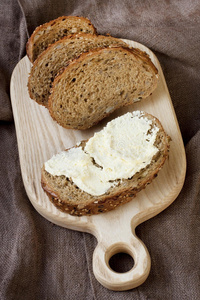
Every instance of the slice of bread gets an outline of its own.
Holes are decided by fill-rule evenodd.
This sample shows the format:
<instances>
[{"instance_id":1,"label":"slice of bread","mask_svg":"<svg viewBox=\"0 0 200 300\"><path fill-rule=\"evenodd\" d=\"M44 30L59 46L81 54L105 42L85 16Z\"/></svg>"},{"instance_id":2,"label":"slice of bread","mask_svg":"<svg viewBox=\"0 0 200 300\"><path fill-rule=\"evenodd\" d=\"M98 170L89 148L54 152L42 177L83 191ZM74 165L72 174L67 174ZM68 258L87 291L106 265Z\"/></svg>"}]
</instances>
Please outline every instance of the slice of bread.
<instances>
[{"instance_id":1,"label":"slice of bread","mask_svg":"<svg viewBox=\"0 0 200 300\"><path fill-rule=\"evenodd\" d=\"M116 47L118 46L92 50L88 52L81 54L80 57L72 61L55 79L52 86L51 94L48 101L48 106L50 114L55 121L62 126L66 128L81 129L85 129L89 128L101 120L119 107L126 106L149 96L156 88L158 79L157 70L147 54L137 49L121 47Z\"/></svg>"},{"instance_id":2,"label":"slice of bread","mask_svg":"<svg viewBox=\"0 0 200 300\"><path fill-rule=\"evenodd\" d=\"M48 103L48 99L50 94L50 90L54 79L60 69L66 67L70 60L72 60L77 57L83 52L87 52L91 49L102 47L106 47L110 45L115 45L128 46L126 43L119 39L109 36L98 36L91 34L79 34L65 37L49 46L37 59L34 63L30 74L28 83L29 95L33 99L39 104L43 105L47 107Z\"/></svg>"},{"instance_id":3,"label":"slice of bread","mask_svg":"<svg viewBox=\"0 0 200 300\"><path fill-rule=\"evenodd\" d=\"M83 17L71 16L61 16L56 19L44 24L37 27L32 34L27 43L26 48L27 55L32 63L33 63L40 54L51 44L65 36L70 35L76 33L87 33L96 34L96 29L92 24L89 19Z\"/></svg>"},{"instance_id":4,"label":"slice of bread","mask_svg":"<svg viewBox=\"0 0 200 300\"><path fill-rule=\"evenodd\" d=\"M52 203L59 209L64 212L77 216L97 214L109 211L132 200L138 192L145 188L157 175L168 156L170 138L165 132L159 120L153 116L144 112L137 111L132 113L128 113L109 122L105 128L87 141L84 141L75 147L64 151L45 163L42 169L41 182L43 188ZM86 162L80 164L77 155L69 156L71 161L67 163L63 158L66 154L71 155L69 152L75 150L80 151L90 159L91 165L102 172L103 176L107 175L107 181L110 185L102 193L98 191L98 174L91 173ZM70 176L66 176L67 172L73 171L73 166L76 168L74 177ZM134 172L121 175L123 170L127 171L127 166ZM92 193L86 189L89 182L92 189ZM60 165L60 169L56 167L58 162ZM57 175L53 174L56 169ZM111 176L113 171L115 177ZM124 160L126 163L125 168L124 166ZM107 143L108 139L110 143ZM93 153L91 149L94 149Z\"/></svg>"}]
</instances>

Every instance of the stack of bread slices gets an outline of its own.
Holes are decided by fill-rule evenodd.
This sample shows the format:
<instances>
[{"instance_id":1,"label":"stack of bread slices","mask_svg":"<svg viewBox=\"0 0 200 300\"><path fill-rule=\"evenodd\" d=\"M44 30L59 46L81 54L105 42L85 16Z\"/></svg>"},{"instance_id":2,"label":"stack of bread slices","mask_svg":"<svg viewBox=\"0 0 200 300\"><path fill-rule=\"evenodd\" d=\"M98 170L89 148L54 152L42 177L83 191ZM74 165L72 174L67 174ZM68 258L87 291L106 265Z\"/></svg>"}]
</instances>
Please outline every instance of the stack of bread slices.
<instances>
[{"instance_id":1,"label":"stack of bread slices","mask_svg":"<svg viewBox=\"0 0 200 300\"><path fill-rule=\"evenodd\" d=\"M158 79L157 70L147 54L137 49L130 48L127 44L120 39L109 36L98 35L96 30L89 20L82 17L69 16L71 17L60 17L55 20L40 26L34 31L27 44L27 54L33 64L28 82L28 86L30 97L38 103L47 107L53 119L65 128L82 129L86 129L92 126L118 108L133 103L149 96L156 87Z\"/></svg>"},{"instance_id":2,"label":"stack of bread slices","mask_svg":"<svg viewBox=\"0 0 200 300\"><path fill-rule=\"evenodd\" d=\"M147 54L138 49L132 48L122 40L109 35L105 36L97 34L97 31L88 18L72 16L63 16L37 27L29 39L27 45L27 54L32 64L31 70L28 81L29 96L39 104L44 106L48 109L51 116L58 124L65 128L83 130L91 127L120 107L130 105L147 97L155 90L158 80L158 71ZM83 182L75 183L70 176L47 171L44 164L42 171L42 185L50 199L59 209L76 216L95 214L110 210L131 200L133 196L150 182L156 175L166 159L169 147L169 138L158 120L154 117L141 111L131 117L128 127L132 119L139 133L147 129L145 140L149 141L148 132L154 133L154 145L157 150L152 156L148 163L144 167L143 162L137 172L129 177L110 180L116 182L102 194L92 194L87 190L82 189ZM90 168L96 167L102 170L107 166L97 164L93 155L84 159L91 161ZM85 149L86 142L84 140L79 147L81 157L86 154ZM72 154L68 162L74 160L73 151L67 150ZM112 139L113 133L109 132L108 139ZM138 147L145 144L142 139ZM111 151L122 151L118 148ZM149 144L146 150L150 151ZM116 122L122 122L126 127L125 121ZM133 144L128 146L135 147Z\"/></svg>"}]
</instances>

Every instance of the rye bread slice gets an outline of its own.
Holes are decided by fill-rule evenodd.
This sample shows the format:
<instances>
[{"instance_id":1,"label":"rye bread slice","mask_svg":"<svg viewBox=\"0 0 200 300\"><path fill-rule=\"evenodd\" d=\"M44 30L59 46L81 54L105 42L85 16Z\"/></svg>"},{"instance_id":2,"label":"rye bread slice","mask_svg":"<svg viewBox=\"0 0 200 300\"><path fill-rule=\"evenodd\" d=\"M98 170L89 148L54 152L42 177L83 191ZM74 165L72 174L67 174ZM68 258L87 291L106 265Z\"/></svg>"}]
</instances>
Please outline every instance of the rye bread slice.
<instances>
[{"instance_id":1,"label":"rye bread slice","mask_svg":"<svg viewBox=\"0 0 200 300\"><path fill-rule=\"evenodd\" d=\"M153 116L142 111L140 116L146 118L152 122L149 132L151 133L156 128L158 128L154 144L158 150L156 154L152 158L150 163L144 168L141 167L140 171L136 172L130 179L118 179L118 184L108 189L107 192L99 196L94 196L80 189L71 179L63 175L59 176L54 176L47 172L44 165L42 169L41 181L42 187L48 196L51 202L61 211L77 216L91 215L106 212L115 209L115 208L132 200L138 192L145 188L157 175L159 171L162 167L168 156L170 137L165 132L159 120ZM84 148L87 141L83 141L78 147Z\"/></svg>"},{"instance_id":2,"label":"rye bread slice","mask_svg":"<svg viewBox=\"0 0 200 300\"><path fill-rule=\"evenodd\" d=\"M90 50L89 52L81 54L79 58L73 60L55 79L52 86L51 94L48 101L48 106L50 114L55 121L62 126L66 128L79 129L87 129L94 125L118 108L124 106L130 105L137 101L147 97L153 92L157 85L158 77L156 68L146 53L137 49L121 47L112 47Z\"/></svg>"},{"instance_id":3,"label":"rye bread slice","mask_svg":"<svg viewBox=\"0 0 200 300\"><path fill-rule=\"evenodd\" d=\"M97 36L93 34L80 34L76 35L72 35L65 37L54 43L49 46L35 61L30 73L28 84L29 95L33 99L39 104L43 105L47 107L48 105L48 99L50 95L50 91L53 81L59 70L67 66L70 60L72 60L80 55L81 53L89 51L91 49L102 47L107 47L111 45L115 45L128 46L126 43L119 39L109 36L103 36L101 35Z\"/></svg>"},{"instance_id":4,"label":"rye bread slice","mask_svg":"<svg viewBox=\"0 0 200 300\"><path fill-rule=\"evenodd\" d=\"M51 44L62 38L62 37L76 33L87 33L96 34L96 30L89 19L83 17L71 16L61 16L56 19L49 22L41 25L36 28L29 39L27 43L26 48L27 55L32 63L33 63L40 54Z\"/></svg>"}]
</instances>

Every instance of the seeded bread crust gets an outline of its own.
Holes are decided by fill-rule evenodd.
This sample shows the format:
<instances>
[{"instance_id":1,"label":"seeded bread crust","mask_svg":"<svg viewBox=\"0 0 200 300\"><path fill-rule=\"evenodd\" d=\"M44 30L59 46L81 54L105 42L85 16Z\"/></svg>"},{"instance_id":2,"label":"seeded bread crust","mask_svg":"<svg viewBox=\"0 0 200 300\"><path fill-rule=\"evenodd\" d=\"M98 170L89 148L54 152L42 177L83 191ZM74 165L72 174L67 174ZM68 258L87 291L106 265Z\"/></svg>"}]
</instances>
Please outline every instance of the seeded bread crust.
<instances>
[{"instance_id":1,"label":"seeded bread crust","mask_svg":"<svg viewBox=\"0 0 200 300\"><path fill-rule=\"evenodd\" d=\"M158 71L146 53L138 49L115 46L90 50L89 52L81 54L79 58L74 59L65 69L60 72L53 82L51 93L48 102L48 106L51 117L61 125L66 128L79 129L87 129L96 124L115 110L123 106L131 105L135 102L147 97L153 92L157 85L158 77Z\"/></svg>"},{"instance_id":2,"label":"seeded bread crust","mask_svg":"<svg viewBox=\"0 0 200 300\"><path fill-rule=\"evenodd\" d=\"M41 25L36 28L29 39L26 45L26 49L27 55L32 63L33 63L40 54L51 44L65 36L70 35L74 33L86 33L97 34L96 29L92 24L90 20L86 18L82 17L74 16L61 16L56 19Z\"/></svg>"},{"instance_id":3,"label":"seeded bread crust","mask_svg":"<svg viewBox=\"0 0 200 300\"><path fill-rule=\"evenodd\" d=\"M132 200L138 192L145 188L155 178L162 167L168 156L170 137L165 132L159 120L151 115L146 113L145 116L152 121L152 128L156 125L159 129L155 143L156 147L160 150L152 159L151 163L140 171L135 174L132 178L126 179L118 180L118 185L110 188L104 195L98 196L93 196L83 191L74 184L71 178L68 178L64 176L53 176L45 170L44 165L42 169L41 181L42 187L48 196L51 202L61 211L76 216L92 215L107 212L116 208ZM84 149L86 141L83 141L80 146Z\"/></svg>"},{"instance_id":4,"label":"seeded bread crust","mask_svg":"<svg viewBox=\"0 0 200 300\"><path fill-rule=\"evenodd\" d=\"M127 47L129 46L126 43L119 39L109 36L103 36L101 35L97 36L93 34L76 34L67 36L52 44L44 51L41 54L35 61L33 66L31 70L28 82L28 88L30 97L38 103L47 107L53 80L58 73L60 69L62 69L68 65L70 61L77 57L79 57L81 53L86 52L92 49L102 47L107 47L111 45L115 45Z\"/></svg>"}]
</instances>

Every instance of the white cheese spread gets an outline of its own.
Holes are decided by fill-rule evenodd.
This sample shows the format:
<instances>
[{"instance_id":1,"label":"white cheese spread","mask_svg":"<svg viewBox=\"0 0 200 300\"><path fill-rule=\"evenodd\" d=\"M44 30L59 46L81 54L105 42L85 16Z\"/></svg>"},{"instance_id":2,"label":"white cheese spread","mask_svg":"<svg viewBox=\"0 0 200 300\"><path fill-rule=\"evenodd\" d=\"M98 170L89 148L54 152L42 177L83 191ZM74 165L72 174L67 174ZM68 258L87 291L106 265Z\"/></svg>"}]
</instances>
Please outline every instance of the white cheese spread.
<instances>
[{"instance_id":1,"label":"white cheese spread","mask_svg":"<svg viewBox=\"0 0 200 300\"><path fill-rule=\"evenodd\" d=\"M147 119L140 110L132 113L128 113L111 121L100 131L95 133L93 137L89 139L83 151L81 147L72 148L68 151L64 151L54 156L48 161L45 164L45 170L54 176L64 175L72 180L82 190L92 195L97 196L104 194L109 188L118 184L117 179L126 179L131 178L134 174L147 166L151 161L153 156L157 153L158 149L154 145L157 133L159 129L156 127L151 128L152 121Z\"/></svg>"}]
</instances>

